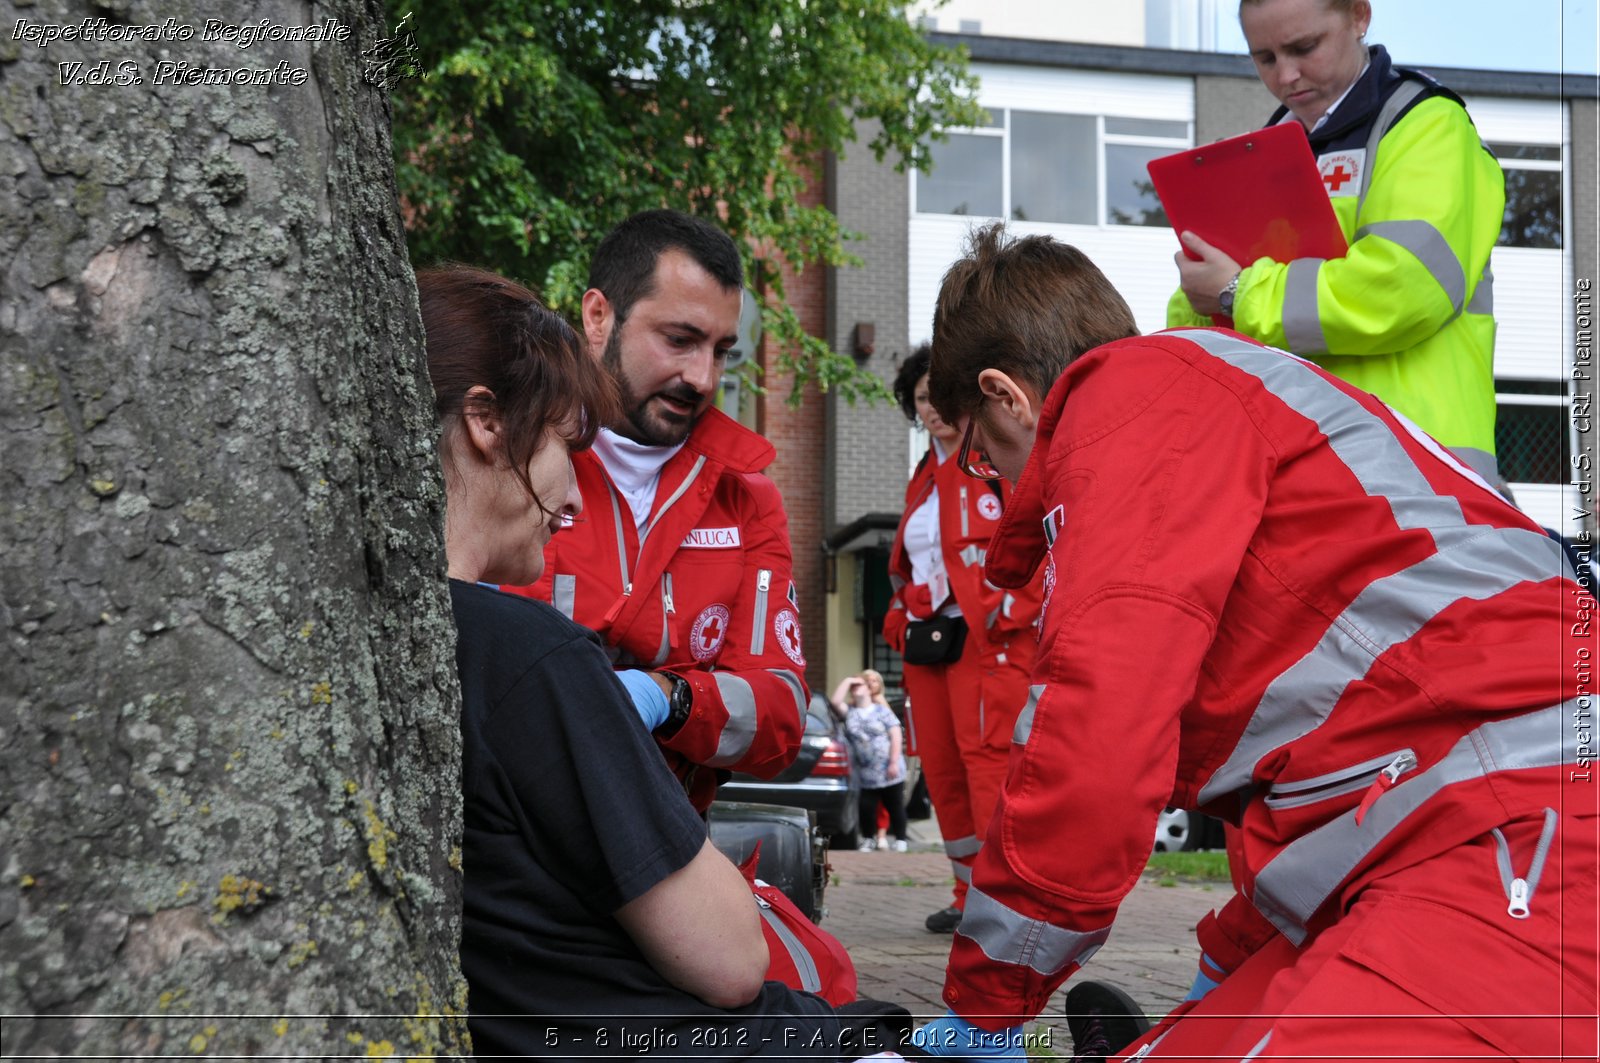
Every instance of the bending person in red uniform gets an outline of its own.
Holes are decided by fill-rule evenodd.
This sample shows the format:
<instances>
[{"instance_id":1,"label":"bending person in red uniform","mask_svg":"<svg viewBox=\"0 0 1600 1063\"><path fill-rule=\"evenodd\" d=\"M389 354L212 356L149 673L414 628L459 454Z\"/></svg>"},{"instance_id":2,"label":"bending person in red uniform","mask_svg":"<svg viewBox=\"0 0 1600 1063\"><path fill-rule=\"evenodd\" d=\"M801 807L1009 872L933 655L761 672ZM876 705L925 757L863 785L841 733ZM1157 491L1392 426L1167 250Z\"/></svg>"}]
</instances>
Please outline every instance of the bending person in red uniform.
<instances>
[{"instance_id":1,"label":"bending person in red uniform","mask_svg":"<svg viewBox=\"0 0 1600 1063\"><path fill-rule=\"evenodd\" d=\"M794 760L808 703L786 514L777 487L761 472L776 456L771 444L712 406L740 316L743 276L739 253L729 236L703 220L665 209L635 214L612 230L596 249L583 302L583 327L590 350L618 384L624 415L599 432L592 449L573 456L585 515L547 548L545 574L536 585L511 589L551 602L567 616L600 635L649 729L698 810L705 811L728 770L771 777Z\"/></svg>"},{"instance_id":2,"label":"bending person in red uniform","mask_svg":"<svg viewBox=\"0 0 1600 1063\"><path fill-rule=\"evenodd\" d=\"M901 364L894 391L907 418L925 424L930 447L912 474L888 564L893 593L882 627L886 642L906 658L903 674L909 708L908 735L914 736L914 754L919 756L955 881L952 904L926 917L929 931L949 933L960 923L972 869L1003 780L1013 727L1027 697L1039 603L1038 582L1015 592L998 589L984 578L984 559L988 542L999 522L1009 487L995 480L985 484L964 475L953 460L960 432L939 417L928 400L929 347L924 343ZM907 650L907 628L939 617L965 628L965 640L947 660L917 662Z\"/></svg>"},{"instance_id":3,"label":"bending person in red uniform","mask_svg":"<svg viewBox=\"0 0 1600 1063\"><path fill-rule=\"evenodd\" d=\"M1119 903L1145 867L1156 816L1169 804L1226 817L1242 831L1242 895L1217 922L1238 946L1215 990L1175 1012L1141 1041L1150 1058L1595 1057L1596 792L1591 683L1594 599L1579 586L1560 547L1453 456L1379 401L1308 362L1226 331L1186 328L1140 338L1125 302L1081 252L1040 235L1008 242L1000 225L983 230L945 277L936 311L930 396L943 417L965 427L960 461L1010 478L1017 488L989 551L989 579L1019 586L1043 564L1047 577L1033 700L1019 724L1005 785L953 945L943 997L952 1010L922 1040L942 1055L953 1031L970 1035L964 1055L1012 1052L1016 1031L1110 936Z\"/></svg>"}]
</instances>

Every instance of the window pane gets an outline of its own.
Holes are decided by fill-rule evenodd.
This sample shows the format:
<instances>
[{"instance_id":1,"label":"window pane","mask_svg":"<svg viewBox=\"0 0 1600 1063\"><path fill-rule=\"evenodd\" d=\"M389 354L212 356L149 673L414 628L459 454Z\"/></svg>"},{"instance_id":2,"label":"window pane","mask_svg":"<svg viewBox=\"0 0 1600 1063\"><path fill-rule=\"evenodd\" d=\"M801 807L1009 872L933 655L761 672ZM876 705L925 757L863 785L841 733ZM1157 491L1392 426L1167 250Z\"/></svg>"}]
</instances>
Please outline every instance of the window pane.
<instances>
[{"instance_id":1,"label":"window pane","mask_svg":"<svg viewBox=\"0 0 1600 1063\"><path fill-rule=\"evenodd\" d=\"M1496 456L1501 474L1509 483L1566 483L1570 473L1569 458L1568 410L1565 406L1523 406L1503 404L1498 407L1496 430Z\"/></svg>"},{"instance_id":2,"label":"window pane","mask_svg":"<svg viewBox=\"0 0 1600 1063\"><path fill-rule=\"evenodd\" d=\"M1026 221L1087 224L1096 224L1097 196L1096 192L1097 150L1096 119L1090 116L1011 111L1011 163L1012 219Z\"/></svg>"},{"instance_id":3,"label":"window pane","mask_svg":"<svg viewBox=\"0 0 1600 1063\"><path fill-rule=\"evenodd\" d=\"M1106 199L1108 223L1126 225L1165 226L1169 224L1146 169L1146 165L1150 160L1170 153L1170 149L1121 145L1106 145Z\"/></svg>"},{"instance_id":4,"label":"window pane","mask_svg":"<svg viewBox=\"0 0 1600 1063\"><path fill-rule=\"evenodd\" d=\"M1000 217L1002 208L1001 167L1002 140L998 137L954 134L948 140L930 144L931 173L919 174L917 181L917 212Z\"/></svg>"},{"instance_id":5,"label":"window pane","mask_svg":"<svg viewBox=\"0 0 1600 1063\"><path fill-rule=\"evenodd\" d=\"M1502 246L1560 249L1563 245L1562 222L1561 172L1513 169L1504 170L1506 181L1506 202L1503 226L1498 242Z\"/></svg>"},{"instance_id":6,"label":"window pane","mask_svg":"<svg viewBox=\"0 0 1600 1063\"><path fill-rule=\"evenodd\" d=\"M1187 141L1189 136L1188 122L1106 117L1105 122L1105 130L1108 135L1131 135L1175 139Z\"/></svg>"},{"instance_id":7,"label":"window pane","mask_svg":"<svg viewBox=\"0 0 1600 1063\"><path fill-rule=\"evenodd\" d=\"M1559 146L1547 145L1506 144L1497 143L1488 145L1499 160L1528 160L1559 161L1562 156Z\"/></svg>"}]
</instances>

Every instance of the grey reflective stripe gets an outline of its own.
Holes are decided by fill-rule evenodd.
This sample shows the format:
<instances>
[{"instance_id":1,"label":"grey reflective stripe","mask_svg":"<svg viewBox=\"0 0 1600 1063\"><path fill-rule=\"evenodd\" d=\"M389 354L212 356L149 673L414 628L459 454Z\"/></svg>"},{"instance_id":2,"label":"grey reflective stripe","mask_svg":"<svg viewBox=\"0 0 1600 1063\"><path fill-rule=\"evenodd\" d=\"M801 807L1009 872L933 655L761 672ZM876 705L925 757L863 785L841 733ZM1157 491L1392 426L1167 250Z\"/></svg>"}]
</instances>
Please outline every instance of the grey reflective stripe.
<instances>
[{"instance_id":1,"label":"grey reflective stripe","mask_svg":"<svg viewBox=\"0 0 1600 1063\"><path fill-rule=\"evenodd\" d=\"M1492 315L1494 311L1494 294L1492 270L1487 265L1465 308L1467 313L1486 315Z\"/></svg>"},{"instance_id":2,"label":"grey reflective stripe","mask_svg":"<svg viewBox=\"0 0 1600 1063\"><path fill-rule=\"evenodd\" d=\"M1449 451L1459 460L1484 480L1486 484L1497 489L1502 480L1496 456L1478 448L1458 447L1449 447Z\"/></svg>"},{"instance_id":3,"label":"grey reflective stripe","mask_svg":"<svg viewBox=\"0 0 1600 1063\"><path fill-rule=\"evenodd\" d=\"M1392 763L1403 753L1414 755L1414 751L1408 749L1388 753L1322 776L1285 783L1275 782L1264 798L1266 806L1273 809L1283 809L1299 807L1364 789L1372 784L1381 770Z\"/></svg>"},{"instance_id":4,"label":"grey reflective stripe","mask_svg":"<svg viewBox=\"0 0 1600 1063\"><path fill-rule=\"evenodd\" d=\"M663 504L640 534L641 549L645 539L659 522L670 507L686 493L707 463L706 455L700 455L685 478Z\"/></svg>"},{"instance_id":5,"label":"grey reflective stripe","mask_svg":"<svg viewBox=\"0 0 1600 1063\"><path fill-rule=\"evenodd\" d=\"M969 524L968 493L968 488L963 484L959 490L961 522L961 533L963 537L970 535Z\"/></svg>"},{"instance_id":6,"label":"grey reflective stripe","mask_svg":"<svg viewBox=\"0 0 1600 1063\"><path fill-rule=\"evenodd\" d=\"M576 579L575 575L565 574L556 574L553 579L552 602L557 609L570 620L574 618L575 602L575 589Z\"/></svg>"},{"instance_id":7,"label":"grey reflective stripe","mask_svg":"<svg viewBox=\"0 0 1600 1063\"><path fill-rule=\"evenodd\" d=\"M1046 688L1044 684L1030 685L1028 699L1019 715L1015 725L1012 740L1014 744L1025 745L1030 737L1036 707Z\"/></svg>"},{"instance_id":8,"label":"grey reflective stripe","mask_svg":"<svg viewBox=\"0 0 1600 1063\"><path fill-rule=\"evenodd\" d=\"M725 767L737 762L749 751L756 728L756 704L753 690L748 681L731 672L714 672L713 676L728 717L719 736L716 753L705 762L711 767Z\"/></svg>"},{"instance_id":9,"label":"grey reflective stripe","mask_svg":"<svg viewBox=\"0 0 1600 1063\"><path fill-rule=\"evenodd\" d=\"M953 877L959 881L967 883L970 886L972 878L972 872L970 866L960 863L952 862L951 866Z\"/></svg>"},{"instance_id":10,"label":"grey reflective stripe","mask_svg":"<svg viewBox=\"0 0 1600 1063\"><path fill-rule=\"evenodd\" d=\"M1262 1052L1266 1049L1272 1038L1273 1031L1271 1029L1241 1058L1240 1063L1251 1063L1259 1057Z\"/></svg>"},{"instance_id":11,"label":"grey reflective stripe","mask_svg":"<svg viewBox=\"0 0 1600 1063\"><path fill-rule=\"evenodd\" d=\"M1028 918L973 887L968 892L962 919L956 933L973 941L992 961L1026 967L1044 976L1054 975L1073 963L1083 965L1108 939L1110 926L1086 933L1066 930L1043 921Z\"/></svg>"},{"instance_id":12,"label":"grey reflective stripe","mask_svg":"<svg viewBox=\"0 0 1600 1063\"><path fill-rule=\"evenodd\" d=\"M982 840L973 834L958 838L944 840L944 850L946 855L953 860L975 856L982 848Z\"/></svg>"},{"instance_id":13,"label":"grey reflective stripe","mask_svg":"<svg viewBox=\"0 0 1600 1063\"><path fill-rule=\"evenodd\" d=\"M606 483L610 497L614 520L622 591L625 596L631 592L631 583L629 567L626 551L626 544L622 514L625 506L608 475L606 479Z\"/></svg>"},{"instance_id":14,"label":"grey reflective stripe","mask_svg":"<svg viewBox=\"0 0 1600 1063\"><path fill-rule=\"evenodd\" d=\"M1487 598L1523 581L1541 581L1571 572L1559 545L1547 536L1520 529L1467 525L1456 499L1435 493L1392 430L1302 360L1210 331L1178 330L1170 334L1192 341L1227 363L1257 378L1270 393L1316 423L1329 445L1370 496L1387 501L1400 528L1428 530L1439 552L1410 567L1373 582L1334 620L1316 647L1277 677L1266 689L1234 751L1200 791L1202 804L1251 785L1252 768L1261 757L1318 727L1349 684L1364 676L1377 656L1412 635L1438 612L1461 598Z\"/></svg>"},{"instance_id":15,"label":"grey reflective stripe","mask_svg":"<svg viewBox=\"0 0 1600 1063\"><path fill-rule=\"evenodd\" d=\"M1295 352L1306 354L1321 354L1327 352L1327 344L1320 319L1318 301L1318 274L1325 260L1318 258L1296 258L1289 263L1285 278L1285 289L1282 316L1286 344Z\"/></svg>"},{"instance_id":16,"label":"grey reflective stripe","mask_svg":"<svg viewBox=\"0 0 1600 1063\"><path fill-rule=\"evenodd\" d=\"M1367 144L1364 171L1357 204L1357 215L1361 211L1370 188L1376 158L1382 138L1390 129L1402 110L1426 90L1422 82L1406 79L1387 99L1375 118Z\"/></svg>"},{"instance_id":17,"label":"grey reflective stripe","mask_svg":"<svg viewBox=\"0 0 1600 1063\"><path fill-rule=\"evenodd\" d=\"M889 578L890 580L891 591L897 592L906 585L906 580L901 576L891 573Z\"/></svg>"},{"instance_id":18,"label":"grey reflective stripe","mask_svg":"<svg viewBox=\"0 0 1600 1063\"><path fill-rule=\"evenodd\" d=\"M963 563L969 566L976 564L981 565L986 561L986 549L976 544L970 544L961 550L958 556Z\"/></svg>"},{"instance_id":19,"label":"grey reflective stripe","mask_svg":"<svg viewBox=\"0 0 1600 1063\"><path fill-rule=\"evenodd\" d=\"M1356 825L1354 808L1284 847L1256 876L1251 902L1297 946L1306 938L1305 926L1365 859L1415 812L1447 787L1505 771L1556 767L1577 762L1576 748L1569 745L1568 713L1576 708L1579 697L1523 715L1488 723L1464 735L1440 761L1421 772L1403 778L1372 803L1362 824Z\"/></svg>"},{"instance_id":20,"label":"grey reflective stripe","mask_svg":"<svg viewBox=\"0 0 1600 1063\"><path fill-rule=\"evenodd\" d=\"M1465 305L1467 292L1467 278L1459 259L1441 232L1431 223L1421 220L1393 220L1373 223L1356 230L1356 240L1366 236L1375 236L1389 241L1411 253L1427 270L1448 298L1455 314L1459 314Z\"/></svg>"},{"instance_id":21,"label":"grey reflective stripe","mask_svg":"<svg viewBox=\"0 0 1600 1063\"><path fill-rule=\"evenodd\" d=\"M764 903L758 901L758 909L762 918L784 947L794 965L801 984L800 989L816 993L821 987L821 980L814 960L803 944L790 928Z\"/></svg>"},{"instance_id":22,"label":"grey reflective stripe","mask_svg":"<svg viewBox=\"0 0 1600 1063\"><path fill-rule=\"evenodd\" d=\"M798 718L803 727L806 715L807 696L805 687L800 679L795 673L782 669L766 669L769 674L776 676L785 683L794 699Z\"/></svg>"}]
</instances>

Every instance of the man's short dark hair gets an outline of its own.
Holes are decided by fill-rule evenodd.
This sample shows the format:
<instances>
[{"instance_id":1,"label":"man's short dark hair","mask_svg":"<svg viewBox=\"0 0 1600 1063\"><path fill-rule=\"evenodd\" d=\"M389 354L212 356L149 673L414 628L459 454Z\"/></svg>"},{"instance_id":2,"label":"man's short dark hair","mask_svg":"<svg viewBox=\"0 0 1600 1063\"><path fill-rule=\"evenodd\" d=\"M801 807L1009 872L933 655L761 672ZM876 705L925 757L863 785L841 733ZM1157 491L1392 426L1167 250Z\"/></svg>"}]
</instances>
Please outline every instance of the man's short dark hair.
<instances>
[{"instance_id":1,"label":"man's short dark hair","mask_svg":"<svg viewBox=\"0 0 1600 1063\"><path fill-rule=\"evenodd\" d=\"M953 264L944 276L934 316L933 356L929 376L930 400L942 419L953 425L980 407L979 373L993 367L1032 386L1042 398L1069 363L1096 346L1139 334L1132 311L1102 272L1079 249L1039 234L1010 239L1002 223L994 223L971 235L967 255Z\"/></svg>"},{"instance_id":2,"label":"man's short dark hair","mask_svg":"<svg viewBox=\"0 0 1600 1063\"><path fill-rule=\"evenodd\" d=\"M625 321L634 303L651 295L657 261L664 251L675 249L684 252L726 289L743 288L743 270L738 248L723 230L704 220L674 210L658 209L636 213L613 228L602 240L593 256L587 285L602 292L612 306L618 325Z\"/></svg>"}]
</instances>

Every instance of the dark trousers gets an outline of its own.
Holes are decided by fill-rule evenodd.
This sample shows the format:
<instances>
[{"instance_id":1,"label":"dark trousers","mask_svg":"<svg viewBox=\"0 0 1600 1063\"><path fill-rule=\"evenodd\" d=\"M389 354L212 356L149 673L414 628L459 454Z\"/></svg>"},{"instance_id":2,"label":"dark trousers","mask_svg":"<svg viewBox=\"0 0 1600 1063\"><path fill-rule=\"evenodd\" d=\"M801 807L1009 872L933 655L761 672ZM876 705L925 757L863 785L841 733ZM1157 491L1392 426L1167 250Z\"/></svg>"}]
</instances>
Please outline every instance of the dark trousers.
<instances>
[{"instance_id":1,"label":"dark trousers","mask_svg":"<svg viewBox=\"0 0 1600 1063\"><path fill-rule=\"evenodd\" d=\"M907 840L907 823L904 805L903 780L882 788L863 788L860 793L859 806L859 820L861 837L868 839L876 837L877 831L878 808L880 803L886 808L890 821L890 833L898 840Z\"/></svg>"}]
</instances>

